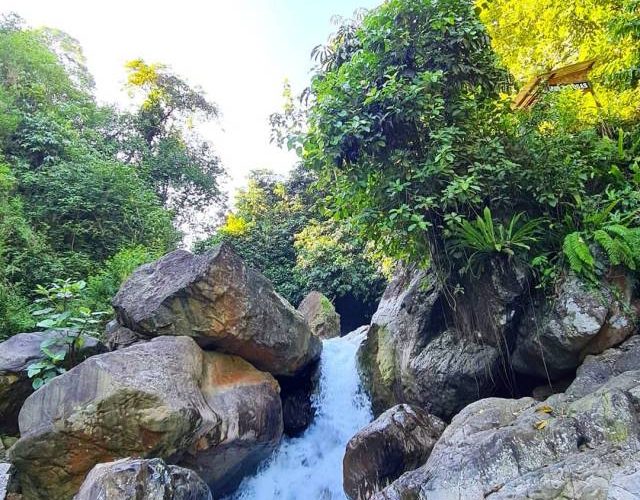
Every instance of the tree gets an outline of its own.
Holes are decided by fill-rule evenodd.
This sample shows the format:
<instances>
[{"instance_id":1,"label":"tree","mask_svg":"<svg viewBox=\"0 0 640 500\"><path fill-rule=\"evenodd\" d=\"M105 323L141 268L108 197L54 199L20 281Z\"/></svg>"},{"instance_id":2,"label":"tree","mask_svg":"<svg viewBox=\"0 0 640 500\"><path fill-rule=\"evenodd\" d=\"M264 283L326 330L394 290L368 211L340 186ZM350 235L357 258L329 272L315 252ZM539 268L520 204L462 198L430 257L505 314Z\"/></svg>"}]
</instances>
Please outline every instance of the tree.
<instances>
[{"instance_id":1,"label":"tree","mask_svg":"<svg viewBox=\"0 0 640 500\"><path fill-rule=\"evenodd\" d=\"M136 165L156 191L165 207L175 210L181 220L188 220L194 211L215 203L223 203L224 197L218 183L218 178L223 172L222 165L210 144L192 131L194 120L218 118L218 108L206 98L201 90L193 88L163 65L146 63L140 59L127 62L128 86L133 95L138 95L141 99L140 109L126 120L127 130L123 137L122 146L127 152L128 162Z\"/></svg>"}]
</instances>

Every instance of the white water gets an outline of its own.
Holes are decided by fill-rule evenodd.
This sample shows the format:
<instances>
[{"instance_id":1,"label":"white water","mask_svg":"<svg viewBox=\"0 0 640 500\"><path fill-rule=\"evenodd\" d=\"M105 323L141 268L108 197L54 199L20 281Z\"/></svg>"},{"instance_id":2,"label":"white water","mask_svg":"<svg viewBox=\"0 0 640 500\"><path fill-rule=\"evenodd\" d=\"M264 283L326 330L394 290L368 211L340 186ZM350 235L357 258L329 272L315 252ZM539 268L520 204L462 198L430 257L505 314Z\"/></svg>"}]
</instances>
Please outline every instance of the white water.
<instances>
[{"instance_id":1,"label":"white water","mask_svg":"<svg viewBox=\"0 0 640 500\"><path fill-rule=\"evenodd\" d=\"M321 375L318 393L314 397L313 403L316 409L316 415L313 423L301 437L286 439L256 475L244 481L233 498L239 500L346 500L342 486L342 462L346 445L350 438L372 419L370 404L362 389L356 365L356 355L358 347L364 338L364 333L356 331L347 336L324 341L320 367Z\"/></svg>"}]
</instances>

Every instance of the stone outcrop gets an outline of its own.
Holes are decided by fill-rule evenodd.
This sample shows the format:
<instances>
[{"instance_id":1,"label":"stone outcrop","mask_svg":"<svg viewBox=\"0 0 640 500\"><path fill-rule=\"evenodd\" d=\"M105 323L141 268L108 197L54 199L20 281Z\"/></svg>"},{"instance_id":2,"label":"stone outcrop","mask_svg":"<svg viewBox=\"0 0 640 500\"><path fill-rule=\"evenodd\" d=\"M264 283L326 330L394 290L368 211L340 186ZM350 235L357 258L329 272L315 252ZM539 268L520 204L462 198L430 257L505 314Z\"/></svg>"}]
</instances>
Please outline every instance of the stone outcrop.
<instances>
[{"instance_id":1,"label":"stone outcrop","mask_svg":"<svg viewBox=\"0 0 640 500\"><path fill-rule=\"evenodd\" d=\"M97 464L131 456L162 458L173 464L186 464L207 481L214 491L232 486L259 461L272 451L282 435L282 413L277 382L270 374L259 371L242 359L224 354L202 351L192 338L168 336L90 358L66 373L56 378L27 398L19 416L21 437L9 452L9 457L18 470L25 498L68 499L75 494L89 471Z\"/></svg>"},{"instance_id":2,"label":"stone outcrop","mask_svg":"<svg viewBox=\"0 0 640 500\"><path fill-rule=\"evenodd\" d=\"M340 336L341 331L340 320L340 315L336 312L335 308L329 299L321 293L316 291L308 293L298 307L298 311L302 314L309 325L313 334L321 339L326 339Z\"/></svg>"},{"instance_id":3,"label":"stone outcrop","mask_svg":"<svg viewBox=\"0 0 640 500\"><path fill-rule=\"evenodd\" d=\"M172 465L167 465L162 459L123 459L118 461L96 465L86 478L74 500L126 499L145 500L212 500L212 494L209 488L199 476L191 470Z\"/></svg>"},{"instance_id":4,"label":"stone outcrop","mask_svg":"<svg viewBox=\"0 0 640 500\"><path fill-rule=\"evenodd\" d=\"M21 333L13 336L0 344L0 433L17 434L18 428L18 413L24 401L33 391L32 384L27 373L29 365L45 359L40 346L46 340L53 338L62 338L67 335L67 331L49 331L47 332ZM85 341L79 353L80 359L104 351L104 347L97 339L85 335ZM53 345L52 350L58 350Z\"/></svg>"},{"instance_id":5,"label":"stone outcrop","mask_svg":"<svg viewBox=\"0 0 640 500\"><path fill-rule=\"evenodd\" d=\"M262 370L273 374L290 376L320 356L321 343L311 332L302 315L274 291L272 284L260 273L246 266L227 244L222 244L201 255L195 255L183 250L177 250L152 263L139 267L123 285L113 301L118 323L132 331L147 337L166 335L191 336L202 346L240 356Z\"/></svg>"},{"instance_id":6,"label":"stone outcrop","mask_svg":"<svg viewBox=\"0 0 640 500\"><path fill-rule=\"evenodd\" d=\"M406 405L397 405L386 411L373 422L358 432L348 443L343 463L343 479L344 489L349 498L356 500L366 500L406 472L414 469L425 463L446 426L443 421L419 408Z\"/></svg>"},{"instance_id":7,"label":"stone outcrop","mask_svg":"<svg viewBox=\"0 0 640 500\"><path fill-rule=\"evenodd\" d=\"M520 498L597 498L620 499L635 498L640 491L640 399L640 339L634 337L617 349L612 349L599 356L589 356L578 371L576 379L565 393L552 396L542 403L529 398L515 399L488 398L471 404L456 415L435 446L427 462L421 467L405 474L373 498L380 500L464 498L470 500Z\"/></svg>"},{"instance_id":8,"label":"stone outcrop","mask_svg":"<svg viewBox=\"0 0 640 500\"><path fill-rule=\"evenodd\" d=\"M506 373L507 350L518 318L518 302L528 286L526 274L511 264L498 260L480 280L466 282L464 295L454 296L445 289L433 272L399 268L386 290L374 316L368 336L360 351L360 365L376 414L398 403L415 404L444 419L448 419L467 404L492 394L499 388Z\"/></svg>"},{"instance_id":9,"label":"stone outcrop","mask_svg":"<svg viewBox=\"0 0 640 500\"><path fill-rule=\"evenodd\" d=\"M622 306L616 298L614 292L606 285L597 288L584 282L572 274L562 282L555 300L542 300L528 308L519 328L515 349L512 356L513 368L520 373L546 379L556 380L573 373L586 354L596 354L621 343L636 330L635 319L627 306Z\"/></svg>"}]
</instances>

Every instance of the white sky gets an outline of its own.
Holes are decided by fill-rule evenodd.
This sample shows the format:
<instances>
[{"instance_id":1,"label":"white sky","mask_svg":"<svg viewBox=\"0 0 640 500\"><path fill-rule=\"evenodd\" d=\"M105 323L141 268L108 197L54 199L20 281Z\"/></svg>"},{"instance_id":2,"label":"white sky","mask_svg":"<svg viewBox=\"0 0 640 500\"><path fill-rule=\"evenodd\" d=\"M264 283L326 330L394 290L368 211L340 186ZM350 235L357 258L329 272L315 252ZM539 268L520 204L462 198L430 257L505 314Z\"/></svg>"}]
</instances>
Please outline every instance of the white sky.
<instances>
[{"instance_id":1,"label":"white sky","mask_svg":"<svg viewBox=\"0 0 640 500\"><path fill-rule=\"evenodd\" d=\"M359 7L372 8L381 0L152 0L0 0L0 12L16 12L35 28L44 25L63 30L80 41L95 79L98 98L102 101L126 104L127 96L122 91L125 61L140 57L149 62L165 63L192 84L201 86L209 98L219 105L223 115L219 125L200 130L206 137L212 140L231 178L232 188L244 184L248 171L257 168L268 168L284 173L293 165L296 157L269 144L268 115L282 107L282 83L287 76L297 92L306 86L311 65L309 54L314 46L323 42L334 29L329 20L333 14L349 16Z\"/></svg>"}]
</instances>

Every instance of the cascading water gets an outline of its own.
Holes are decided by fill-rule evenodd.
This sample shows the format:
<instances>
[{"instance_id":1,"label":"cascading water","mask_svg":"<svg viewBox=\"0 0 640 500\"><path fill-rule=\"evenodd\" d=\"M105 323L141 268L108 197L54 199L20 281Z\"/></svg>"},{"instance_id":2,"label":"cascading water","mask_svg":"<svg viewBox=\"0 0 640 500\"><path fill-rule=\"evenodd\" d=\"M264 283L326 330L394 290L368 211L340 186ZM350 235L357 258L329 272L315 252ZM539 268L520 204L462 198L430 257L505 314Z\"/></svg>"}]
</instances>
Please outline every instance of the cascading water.
<instances>
[{"instance_id":1,"label":"cascading water","mask_svg":"<svg viewBox=\"0 0 640 500\"><path fill-rule=\"evenodd\" d=\"M357 431L372 420L370 403L362 389L356 363L357 350L366 333L360 329L344 337L325 340L320 366L321 374L319 389L313 400L316 411L314 422L301 437L286 439L256 475L243 481L237 493L233 496L234 500L337 500L346 498L342 486L342 462L347 442Z\"/></svg>"}]
</instances>

